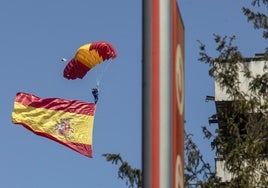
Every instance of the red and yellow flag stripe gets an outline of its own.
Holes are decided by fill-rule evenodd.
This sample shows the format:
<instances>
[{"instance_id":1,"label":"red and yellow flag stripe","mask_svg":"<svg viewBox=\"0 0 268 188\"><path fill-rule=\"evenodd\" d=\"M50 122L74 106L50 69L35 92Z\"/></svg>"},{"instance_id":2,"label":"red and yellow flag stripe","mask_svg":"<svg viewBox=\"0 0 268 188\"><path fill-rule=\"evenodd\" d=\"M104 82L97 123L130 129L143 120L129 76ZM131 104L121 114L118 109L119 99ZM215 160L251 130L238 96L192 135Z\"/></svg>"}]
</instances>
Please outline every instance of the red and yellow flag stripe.
<instances>
[{"instance_id":1,"label":"red and yellow flag stripe","mask_svg":"<svg viewBox=\"0 0 268 188\"><path fill-rule=\"evenodd\" d=\"M94 117L96 106L94 103L88 103L76 100L68 100L57 98L46 98L42 99L34 95L21 92L18 92L16 96L14 104L14 109L12 113L12 122L15 124L20 124L31 131L40 136L46 137L62 144L88 157L92 157L92 141L93 129Z\"/></svg>"}]
</instances>

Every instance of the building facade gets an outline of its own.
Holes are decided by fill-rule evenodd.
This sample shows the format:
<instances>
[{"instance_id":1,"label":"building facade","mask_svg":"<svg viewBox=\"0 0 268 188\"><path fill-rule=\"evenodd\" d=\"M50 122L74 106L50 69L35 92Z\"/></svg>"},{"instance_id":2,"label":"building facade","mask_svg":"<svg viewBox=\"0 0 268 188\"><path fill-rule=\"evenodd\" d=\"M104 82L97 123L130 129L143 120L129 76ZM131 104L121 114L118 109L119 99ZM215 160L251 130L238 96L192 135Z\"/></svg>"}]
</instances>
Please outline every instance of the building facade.
<instances>
[{"instance_id":1,"label":"building facade","mask_svg":"<svg viewBox=\"0 0 268 188\"><path fill-rule=\"evenodd\" d=\"M209 119L209 123L217 123L219 132L224 139L231 139L232 134L229 134L231 130L230 127L228 128L227 124L231 121L238 124L239 134L241 137L241 143L245 137L242 135L249 134L257 138L259 134L252 129L248 128L248 122L254 118L257 120L259 116L263 118L265 115L267 119L267 109L263 108L268 104L267 99L267 83L260 83L263 88L264 92L259 95L259 93L255 91L252 91L253 83L259 80L254 78L268 78L268 62L264 60L264 54L257 54L253 57L247 58L246 57L244 62L238 63L239 71L237 71L238 75L237 75L239 82L239 84L233 87L238 87L245 100L251 101L258 100L256 107L254 107L246 113L233 115L234 109L234 101L240 100L239 97L237 99L234 94L228 90L228 88L222 86L219 80L215 79L215 96L207 96L207 100L214 100L216 109L216 114ZM216 153L215 162L216 176L220 178L222 182L226 185L233 178L235 178L233 174L227 169L226 164L226 160L221 153L217 151ZM261 153L261 158L258 165L264 167L260 169L256 167L251 165L247 160L241 162L242 168L255 168L254 172L255 172L252 176L257 183L265 174L268 178L268 174L265 169L267 169L268 159L267 155L268 153L266 148ZM268 138L268 133L267 137L263 136L259 139L261 139L268 144L266 138ZM258 122L252 127L254 128L258 126ZM250 73L251 77L247 77L248 73ZM268 129L265 130L268 132Z\"/></svg>"}]
</instances>

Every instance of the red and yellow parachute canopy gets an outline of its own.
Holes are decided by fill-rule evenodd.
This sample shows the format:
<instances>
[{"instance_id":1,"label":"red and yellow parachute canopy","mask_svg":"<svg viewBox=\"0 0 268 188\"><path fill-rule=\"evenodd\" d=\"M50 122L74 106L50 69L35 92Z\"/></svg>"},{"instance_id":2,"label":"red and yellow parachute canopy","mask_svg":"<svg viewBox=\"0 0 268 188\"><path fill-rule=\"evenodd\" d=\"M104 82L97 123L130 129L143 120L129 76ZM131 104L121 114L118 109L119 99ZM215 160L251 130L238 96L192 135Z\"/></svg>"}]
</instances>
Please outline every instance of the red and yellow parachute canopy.
<instances>
[{"instance_id":1,"label":"red and yellow parachute canopy","mask_svg":"<svg viewBox=\"0 0 268 188\"><path fill-rule=\"evenodd\" d=\"M64 70L64 77L67 79L75 79L79 78L81 79L85 76L87 72L98 64L102 63L104 61L109 59L113 59L117 57L117 53L113 46L107 42L103 42L99 41L100 42L95 42L83 45L77 51L74 57L69 61Z\"/></svg>"}]
</instances>

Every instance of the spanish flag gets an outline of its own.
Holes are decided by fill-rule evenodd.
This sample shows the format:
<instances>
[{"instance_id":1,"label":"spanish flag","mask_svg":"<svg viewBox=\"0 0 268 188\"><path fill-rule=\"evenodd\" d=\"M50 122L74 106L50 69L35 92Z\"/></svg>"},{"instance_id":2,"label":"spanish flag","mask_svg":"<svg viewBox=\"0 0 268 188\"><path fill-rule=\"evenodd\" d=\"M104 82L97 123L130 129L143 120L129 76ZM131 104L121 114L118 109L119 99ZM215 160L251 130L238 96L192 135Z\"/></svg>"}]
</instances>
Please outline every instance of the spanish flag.
<instances>
[{"instance_id":1,"label":"spanish flag","mask_svg":"<svg viewBox=\"0 0 268 188\"><path fill-rule=\"evenodd\" d=\"M16 124L20 124L34 133L40 136L42 136L55 141L68 147L88 157L92 157L92 137L93 129L94 117L96 106L94 103L88 103L76 100L68 100L57 98L46 98L42 99L34 95L21 92L17 92L14 104L14 108L12 114L12 123Z\"/></svg>"}]
</instances>

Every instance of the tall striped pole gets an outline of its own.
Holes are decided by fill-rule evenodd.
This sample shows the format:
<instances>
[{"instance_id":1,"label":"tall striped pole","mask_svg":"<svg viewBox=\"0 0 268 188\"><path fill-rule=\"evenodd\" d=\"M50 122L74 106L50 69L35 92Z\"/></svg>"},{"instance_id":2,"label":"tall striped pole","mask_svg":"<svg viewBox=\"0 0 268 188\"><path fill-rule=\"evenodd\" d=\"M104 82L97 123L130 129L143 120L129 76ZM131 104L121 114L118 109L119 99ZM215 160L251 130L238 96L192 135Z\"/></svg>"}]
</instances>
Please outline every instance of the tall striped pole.
<instances>
[{"instance_id":1,"label":"tall striped pole","mask_svg":"<svg viewBox=\"0 0 268 188\"><path fill-rule=\"evenodd\" d=\"M184 84L184 66L183 62L184 54L184 28L182 23L180 27L181 31L177 32L179 26L177 22L181 22L180 16L178 10L176 0L143 0L143 74L142 84L143 96L143 111L142 115L143 133L142 140L143 148L142 153L143 163L142 167L143 175L143 188L177 188L183 186L183 176L177 174L182 174L183 160L183 138L184 104Z\"/></svg>"}]
</instances>

